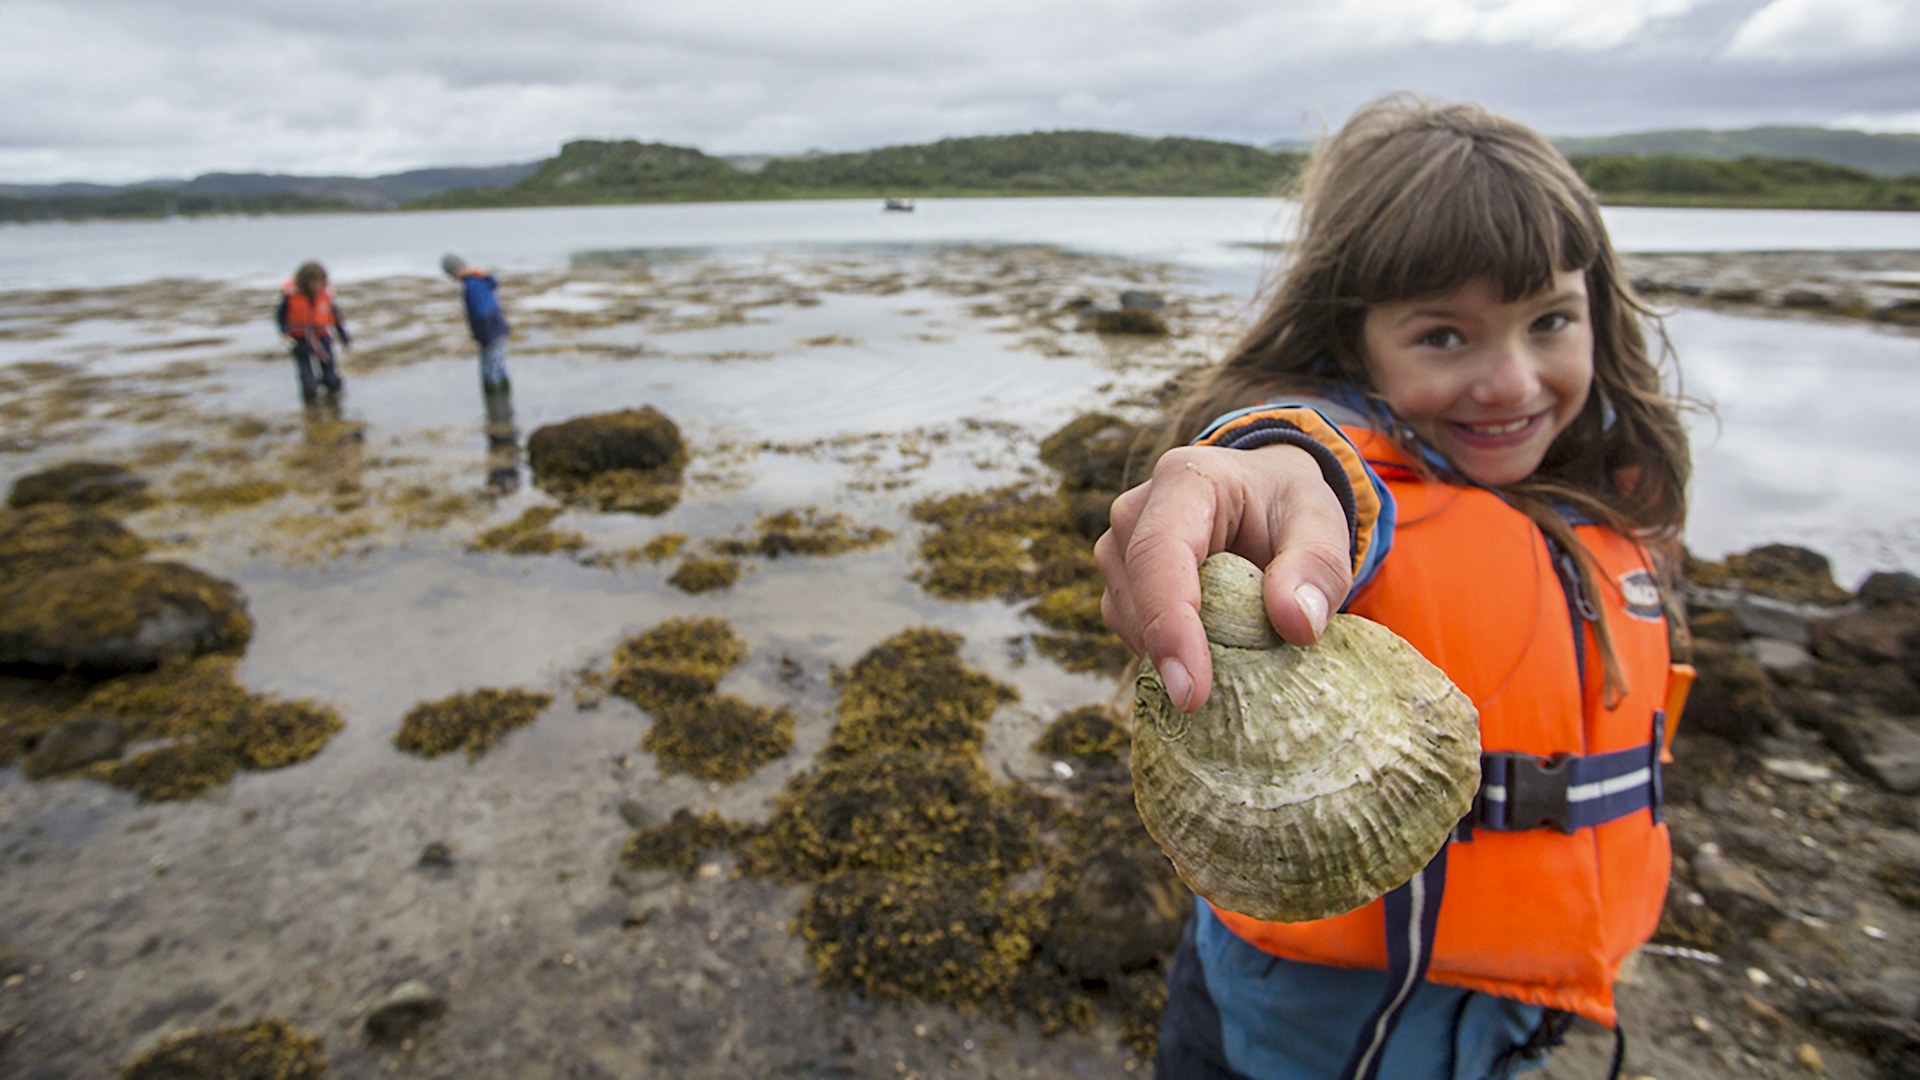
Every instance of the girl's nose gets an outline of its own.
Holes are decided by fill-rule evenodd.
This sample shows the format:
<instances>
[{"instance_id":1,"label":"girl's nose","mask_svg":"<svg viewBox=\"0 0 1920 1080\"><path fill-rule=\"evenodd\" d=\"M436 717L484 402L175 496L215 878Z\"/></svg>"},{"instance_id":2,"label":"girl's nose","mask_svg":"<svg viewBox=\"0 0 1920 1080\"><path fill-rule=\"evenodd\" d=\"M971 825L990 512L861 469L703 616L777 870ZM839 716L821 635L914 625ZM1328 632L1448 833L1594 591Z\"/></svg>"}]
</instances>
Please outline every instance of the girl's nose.
<instances>
[{"instance_id":1,"label":"girl's nose","mask_svg":"<svg viewBox=\"0 0 1920 1080\"><path fill-rule=\"evenodd\" d=\"M1534 398L1540 386L1538 367L1530 350L1521 342L1505 342L1490 350L1484 367L1474 385L1473 394L1479 404L1491 406L1506 406L1526 403Z\"/></svg>"}]
</instances>

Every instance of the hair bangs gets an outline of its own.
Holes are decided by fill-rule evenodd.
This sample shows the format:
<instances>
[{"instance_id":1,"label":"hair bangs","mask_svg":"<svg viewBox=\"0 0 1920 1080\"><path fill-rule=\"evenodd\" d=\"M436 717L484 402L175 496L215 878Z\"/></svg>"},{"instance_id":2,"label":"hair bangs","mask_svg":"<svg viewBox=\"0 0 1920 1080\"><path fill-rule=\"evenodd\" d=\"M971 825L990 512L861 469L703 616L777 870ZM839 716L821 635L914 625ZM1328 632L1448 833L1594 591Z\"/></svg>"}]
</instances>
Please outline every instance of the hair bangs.
<instances>
[{"instance_id":1,"label":"hair bangs","mask_svg":"<svg viewBox=\"0 0 1920 1080\"><path fill-rule=\"evenodd\" d=\"M1493 281L1508 302L1546 290L1558 272L1589 269L1599 257L1602 243L1599 221L1588 219L1577 193L1567 188L1578 179L1548 162L1508 161L1464 140L1449 154L1437 155L1401 182L1371 217L1357 245L1362 254L1349 263L1351 299L1363 305L1448 293L1473 278Z\"/></svg>"}]
</instances>

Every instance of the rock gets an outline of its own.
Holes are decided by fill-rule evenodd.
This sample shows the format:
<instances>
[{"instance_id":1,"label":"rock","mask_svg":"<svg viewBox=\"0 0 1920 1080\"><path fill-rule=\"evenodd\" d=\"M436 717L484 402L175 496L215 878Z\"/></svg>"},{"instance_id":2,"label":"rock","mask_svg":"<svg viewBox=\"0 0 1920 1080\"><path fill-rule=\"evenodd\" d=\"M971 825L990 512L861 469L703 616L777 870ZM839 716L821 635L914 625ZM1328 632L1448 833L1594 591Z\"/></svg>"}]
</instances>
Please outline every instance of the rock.
<instances>
[{"instance_id":1,"label":"rock","mask_svg":"<svg viewBox=\"0 0 1920 1080\"><path fill-rule=\"evenodd\" d=\"M121 725L112 718L89 714L82 714L65 720L40 737L24 763L24 771L29 777L38 778L72 772L94 762L118 759L127 739Z\"/></svg>"},{"instance_id":2,"label":"rock","mask_svg":"<svg viewBox=\"0 0 1920 1080\"><path fill-rule=\"evenodd\" d=\"M1920 837L1904 834L1891 834L1882 839L1882 856L1874 866L1874 877L1888 894L1911 908L1920 910Z\"/></svg>"},{"instance_id":3,"label":"rock","mask_svg":"<svg viewBox=\"0 0 1920 1080\"><path fill-rule=\"evenodd\" d=\"M1745 649L1769 676L1780 682L1796 685L1807 685L1813 679L1814 657L1806 648L1789 642L1768 638L1756 638L1746 643Z\"/></svg>"},{"instance_id":4,"label":"rock","mask_svg":"<svg viewBox=\"0 0 1920 1080\"><path fill-rule=\"evenodd\" d=\"M1920 733L1916 733L1913 720L1898 721L1876 716L1833 715L1826 718L1825 733L1829 743L1848 764L1887 790L1899 794L1920 794Z\"/></svg>"},{"instance_id":5,"label":"rock","mask_svg":"<svg viewBox=\"0 0 1920 1080\"><path fill-rule=\"evenodd\" d=\"M1164 297L1158 292L1130 289L1120 292L1119 302L1122 309L1158 311L1165 307Z\"/></svg>"},{"instance_id":6,"label":"rock","mask_svg":"<svg viewBox=\"0 0 1920 1080\"><path fill-rule=\"evenodd\" d=\"M1157 311L1135 308L1123 308L1116 310L1097 310L1082 314L1083 318L1095 332L1103 334L1119 334L1143 336L1166 336L1170 331L1167 321Z\"/></svg>"},{"instance_id":7,"label":"rock","mask_svg":"<svg viewBox=\"0 0 1920 1080\"><path fill-rule=\"evenodd\" d=\"M1734 588L1796 603L1835 607L1847 603L1852 597L1833 581L1830 562L1825 556L1805 548L1783 544L1771 544L1728 556L1719 564L1689 558L1684 576L1691 583L1712 588Z\"/></svg>"},{"instance_id":8,"label":"rock","mask_svg":"<svg viewBox=\"0 0 1920 1080\"><path fill-rule=\"evenodd\" d=\"M1715 641L1696 641L1694 661L1699 673L1682 716L1682 725L1725 738L1737 744L1750 744L1766 732L1784 729L1787 721L1774 697L1772 685L1760 663L1739 648Z\"/></svg>"},{"instance_id":9,"label":"rock","mask_svg":"<svg viewBox=\"0 0 1920 1080\"><path fill-rule=\"evenodd\" d=\"M445 999L435 993L421 980L409 980L394 989L365 1019L365 1033L368 1041L376 1045L391 1046L415 1037L425 1025L445 1014L447 1006Z\"/></svg>"},{"instance_id":10,"label":"rock","mask_svg":"<svg viewBox=\"0 0 1920 1080\"><path fill-rule=\"evenodd\" d=\"M1075 491L1068 496L1067 517L1070 527L1074 533L1090 541L1096 540L1107 531L1111 523L1110 516L1114 493L1103 491Z\"/></svg>"},{"instance_id":11,"label":"rock","mask_svg":"<svg viewBox=\"0 0 1920 1080\"><path fill-rule=\"evenodd\" d=\"M101 462L75 461L18 478L9 490L7 504L16 508L51 502L97 504L114 498L138 493L146 488L146 481L118 465Z\"/></svg>"},{"instance_id":12,"label":"rock","mask_svg":"<svg viewBox=\"0 0 1920 1080\"><path fill-rule=\"evenodd\" d=\"M1897 663L1903 660L1920 634L1920 608L1896 604L1839 614L1812 622L1809 627L1811 651L1824 660L1861 663Z\"/></svg>"},{"instance_id":13,"label":"rock","mask_svg":"<svg viewBox=\"0 0 1920 1080\"><path fill-rule=\"evenodd\" d=\"M1704 845L1694 853L1691 863L1695 888L1702 894L1710 908L1743 936L1751 938L1764 938L1772 927L1784 917L1785 909L1778 895L1755 870L1728 859L1715 845Z\"/></svg>"},{"instance_id":14,"label":"rock","mask_svg":"<svg viewBox=\"0 0 1920 1080\"><path fill-rule=\"evenodd\" d=\"M42 574L0 591L0 667L44 672L119 673L150 669L165 661L242 648L249 639L253 628L237 586L184 565L170 562L97 562Z\"/></svg>"},{"instance_id":15,"label":"rock","mask_svg":"<svg viewBox=\"0 0 1920 1080\"><path fill-rule=\"evenodd\" d=\"M1779 298L1778 305L1782 307L1804 309L1821 309L1833 307L1836 303L1830 295L1816 290L1803 287L1785 289Z\"/></svg>"},{"instance_id":16,"label":"rock","mask_svg":"<svg viewBox=\"0 0 1920 1080\"><path fill-rule=\"evenodd\" d=\"M1040 444L1040 460L1061 474L1061 486L1068 491L1093 491L1105 494L1109 498L1146 479L1154 440L1153 433L1107 413L1084 413L1046 437Z\"/></svg>"},{"instance_id":17,"label":"rock","mask_svg":"<svg viewBox=\"0 0 1920 1080\"><path fill-rule=\"evenodd\" d=\"M451 849L445 842L436 840L424 845L415 865L427 870L445 870L453 868L454 860Z\"/></svg>"},{"instance_id":18,"label":"rock","mask_svg":"<svg viewBox=\"0 0 1920 1080\"><path fill-rule=\"evenodd\" d=\"M685 464L686 448L678 426L651 406L578 418L536 429L526 442L529 462L537 481L587 481L598 475L618 470L677 472Z\"/></svg>"},{"instance_id":19,"label":"rock","mask_svg":"<svg viewBox=\"0 0 1920 1080\"><path fill-rule=\"evenodd\" d=\"M1859 601L1871 608L1897 605L1910 606L1920 606L1920 576L1906 571L1897 572L1879 571L1870 574L1857 591L1856 596Z\"/></svg>"},{"instance_id":20,"label":"rock","mask_svg":"<svg viewBox=\"0 0 1920 1080\"><path fill-rule=\"evenodd\" d=\"M628 826L636 829L645 828L657 823L656 816L643 804L633 799L622 799L617 807L618 814Z\"/></svg>"},{"instance_id":21,"label":"rock","mask_svg":"<svg viewBox=\"0 0 1920 1080\"><path fill-rule=\"evenodd\" d=\"M1080 977L1109 977L1170 956L1177 945L1192 899L1159 852L1110 847L1093 856L1079 875L1044 945L1049 955Z\"/></svg>"}]
</instances>

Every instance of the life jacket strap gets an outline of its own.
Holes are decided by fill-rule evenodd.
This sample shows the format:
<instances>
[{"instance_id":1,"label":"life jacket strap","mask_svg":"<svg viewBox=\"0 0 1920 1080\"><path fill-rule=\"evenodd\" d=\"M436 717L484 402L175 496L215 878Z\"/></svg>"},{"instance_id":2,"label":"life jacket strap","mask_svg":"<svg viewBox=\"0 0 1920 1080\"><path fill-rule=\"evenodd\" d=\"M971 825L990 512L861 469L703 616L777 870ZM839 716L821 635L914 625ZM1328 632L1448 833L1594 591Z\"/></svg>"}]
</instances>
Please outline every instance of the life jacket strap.
<instances>
[{"instance_id":1,"label":"life jacket strap","mask_svg":"<svg viewBox=\"0 0 1920 1080\"><path fill-rule=\"evenodd\" d=\"M1387 1041L1398 1024L1415 989L1422 983L1432 960L1446 875L1447 847L1445 843L1421 872L1383 897L1388 965L1386 988L1362 1026L1360 1036L1341 1075L1341 1080L1378 1080Z\"/></svg>"},{"instance_id":2,"label":"life jacket strap","mask_svg":"<svg viewBox=\"0 0 1920 1080\"><path fill-rule=\"evenodd\" d=\"M1622 750L1590 755L1559 753L1548 757L1513 752L1484 752L1481 757L1481 786L1469 813L1455 830L1455 841L1470 840L1472 830L1480 828L1504 832L1551 828L1570 834L1648 810L1656 823L1661 821L1664 801L1661 756L1664 740L1664 715L1656 714L1651 742Z\"/></svg>"}]
</instances>

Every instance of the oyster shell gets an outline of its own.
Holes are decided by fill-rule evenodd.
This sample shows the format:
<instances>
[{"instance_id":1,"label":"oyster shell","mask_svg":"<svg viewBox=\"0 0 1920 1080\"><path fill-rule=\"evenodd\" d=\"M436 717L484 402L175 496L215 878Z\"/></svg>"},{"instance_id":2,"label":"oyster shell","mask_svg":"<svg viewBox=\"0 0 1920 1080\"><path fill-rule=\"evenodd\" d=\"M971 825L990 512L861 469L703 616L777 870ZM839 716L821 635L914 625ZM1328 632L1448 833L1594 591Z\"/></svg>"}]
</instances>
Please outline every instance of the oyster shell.
<instances>
[{"instance_id":1,"label":"oyster shell","mask_svg":"<svg viewBox=\"0 0 1920 1080\"><path fill-rule=\"evenodd\" d=\"M1136 682L1132 766L1136 804L1150 834L1191 889L1217 906L1266 920L1299 921L1328 917L1363 906L1413 877L1430 861L1468 810L1479 783L1478 715L1471 701L1413 647L1381 625L1357 616L1335 614L1316 646L1289 646L1270 628L1261 598L1261 570L1240 557L1223 552L1201 565L1202 621L1208 632L1214 688L1204 708L1190 716L1175 709L1150 663L1143 663Z\"/></svg>"}]
</instances>

